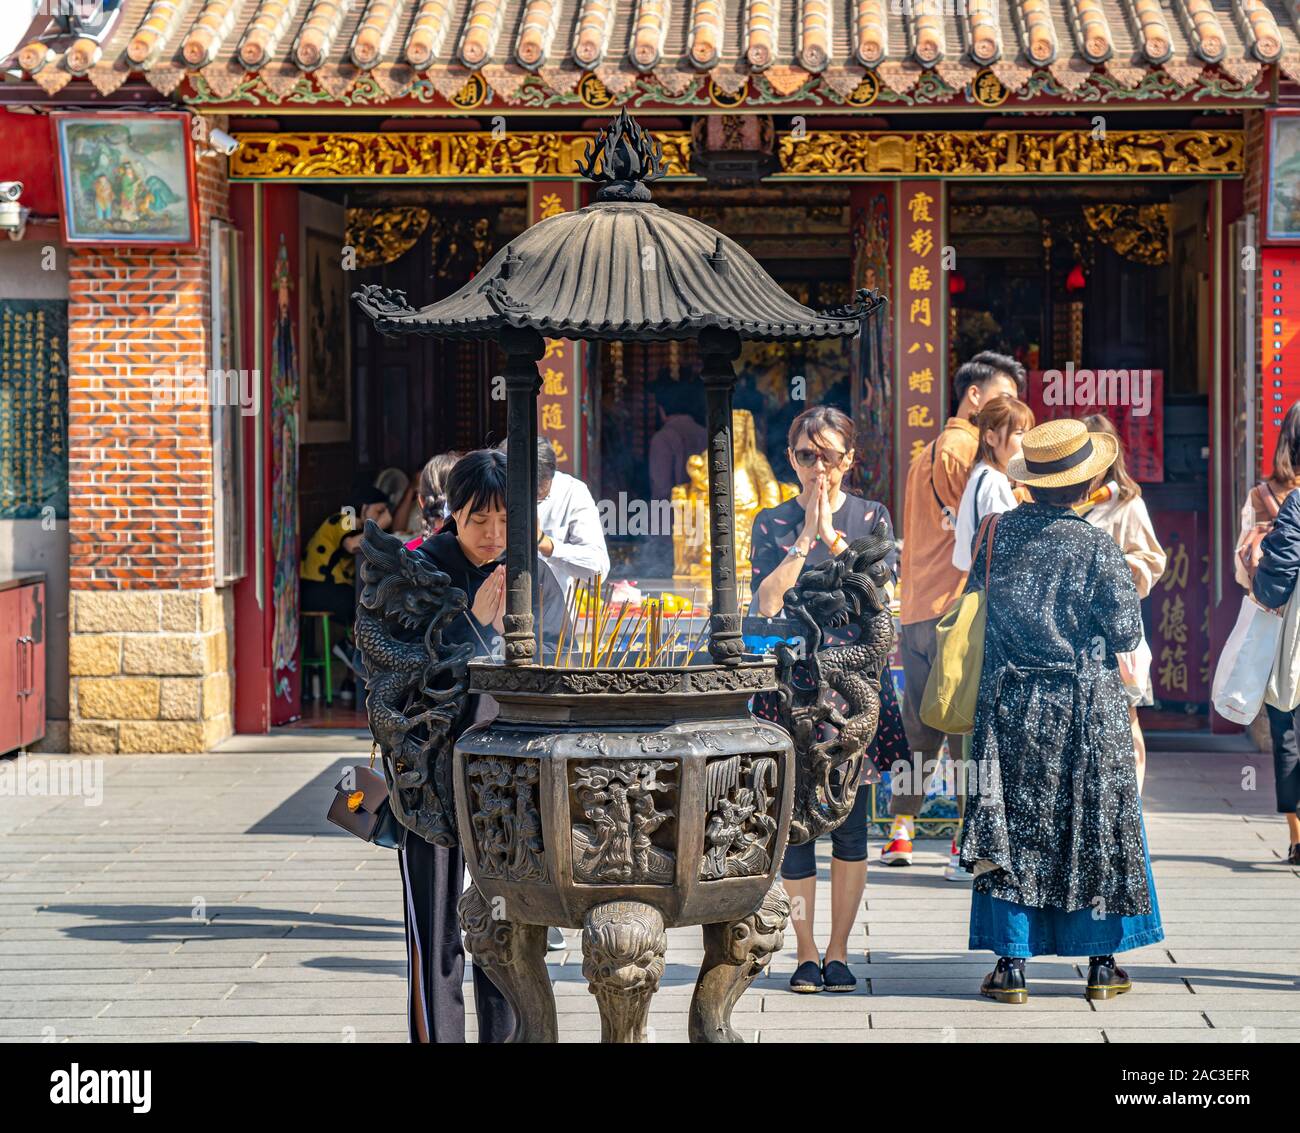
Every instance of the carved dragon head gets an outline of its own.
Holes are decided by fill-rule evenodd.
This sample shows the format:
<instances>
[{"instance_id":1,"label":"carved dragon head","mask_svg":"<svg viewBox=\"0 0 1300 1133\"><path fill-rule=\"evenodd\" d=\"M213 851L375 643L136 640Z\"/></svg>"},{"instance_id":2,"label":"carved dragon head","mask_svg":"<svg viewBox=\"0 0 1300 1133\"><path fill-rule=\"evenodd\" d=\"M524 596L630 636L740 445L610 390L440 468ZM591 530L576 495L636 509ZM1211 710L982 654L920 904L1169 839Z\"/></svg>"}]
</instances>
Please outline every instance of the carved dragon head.
<instances>
[{"instance_id":1,"label":"carved dragon head","mask_svg":"<svg viewBox=\"0 0 1300 1133\"><path fill-rule=\"evenodd\" d=\"M883 610L886 605L882 590L889 577L889 570L885 560L893 546L882 521L870 536L856 540L839 556L805 569L794 586L784 595L784 603L789 609L803 608L818 625L828 629L841 627Z\"/></svg>"},{"instance_id":2,"label":"carved dragon head","mask_svg":"<svg viewBox=\"0 0 1300 1133\"><path fill-rule=\"evenodd\" d=\"M367 520L361 545L363 560L360 570L363 583L359 603L377 616L409 630L423 629L435 615L452 618L466 608L467 598L462 590L452 587L449 576L438 570L420 550L408 550L400 539L387 533L371 520Z\"/></svg>"}]
</instances>

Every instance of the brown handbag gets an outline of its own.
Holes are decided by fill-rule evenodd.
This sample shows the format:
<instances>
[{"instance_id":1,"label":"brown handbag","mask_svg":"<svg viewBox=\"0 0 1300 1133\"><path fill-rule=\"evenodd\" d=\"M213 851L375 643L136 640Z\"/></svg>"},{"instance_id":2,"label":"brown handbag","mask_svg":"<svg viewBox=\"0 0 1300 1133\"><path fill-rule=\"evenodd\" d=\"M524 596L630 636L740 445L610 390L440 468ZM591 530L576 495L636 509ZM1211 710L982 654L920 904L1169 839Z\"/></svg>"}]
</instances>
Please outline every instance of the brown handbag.
<instances>
[{"instance_id":1,"label":"brown handbag","mask_svg":"<svg viewBox=\"0 0 1300 1133\"><path fill-rule=\"evenodd\" d=\"M386 779L383 774L374 770L374 762L378 743L372 745L370 766L349 767L335 789L335 796L326 815L329 821L365 841L387 848L396 848L400 843L403 829L392 813Z\"/></svg>"},{"instance_id":2,"label":"brown handbag","mask_svg":"<svg viewBox=\"0 0 1300 1133\"><path fill-rule=\"evenodd\" d=\"M1247 576L1253 581L1262 555L1262 541L1273 529L1280 507L1279 502L1266 481L1262 481L1252 489L1249 497L1256 522L1247 535L1237 552Z\"/></svg>"}]
</instances>

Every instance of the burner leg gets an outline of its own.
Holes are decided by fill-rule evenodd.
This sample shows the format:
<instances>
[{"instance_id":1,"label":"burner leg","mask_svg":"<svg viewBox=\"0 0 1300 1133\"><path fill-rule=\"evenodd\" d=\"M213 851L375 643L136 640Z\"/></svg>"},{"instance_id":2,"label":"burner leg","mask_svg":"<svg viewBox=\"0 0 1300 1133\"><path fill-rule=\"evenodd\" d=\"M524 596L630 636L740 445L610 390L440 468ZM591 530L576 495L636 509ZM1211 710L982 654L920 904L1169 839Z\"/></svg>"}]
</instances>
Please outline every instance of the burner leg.
<instances>
[{"instance_id":1,"label":"burner leg","mask_svg":"<svg viewBox=\"0 0 1300 1133\"><path fill-rule=\"evenodd\" d=\"M515 1028L508 1041L514 1043L558 1043L558 1028L553 990L546 960L546 926L517 923L494 917L492 906L475 885L463 894L459 904L459 913L469 952L509 1001L515 1017Z\"/></svg>"},{"instance_id":2,"label":"burner leg","mask_svg":"<svg viewBox=\"0 0 1300 1133\"><path fill-rule=\"evenodd\" d=\"M647 1041L647 1024L651 999L657 990L663 973L667 939L662 915L653 906L635 901L612 901L595 907L586 915L583 934L583 973L598 1004L604 1043L642 1043Z\"/></svg>"},{"instance_id":3,"label":"burner leg","mask_svg":"<svg viewBox=\"0 0 1300 1133\"><path fill-rule=\"evenodd\" d=\"M781 882L777 880L754 912L739 920L702 926L705 956L690 1007L688 1030L691 1043L740 1043L744 1041L731 1025L730 1018L736 1003L777 951L783 947L783 930L790 913L790 904Z\"/></svg>"}]
</instances>

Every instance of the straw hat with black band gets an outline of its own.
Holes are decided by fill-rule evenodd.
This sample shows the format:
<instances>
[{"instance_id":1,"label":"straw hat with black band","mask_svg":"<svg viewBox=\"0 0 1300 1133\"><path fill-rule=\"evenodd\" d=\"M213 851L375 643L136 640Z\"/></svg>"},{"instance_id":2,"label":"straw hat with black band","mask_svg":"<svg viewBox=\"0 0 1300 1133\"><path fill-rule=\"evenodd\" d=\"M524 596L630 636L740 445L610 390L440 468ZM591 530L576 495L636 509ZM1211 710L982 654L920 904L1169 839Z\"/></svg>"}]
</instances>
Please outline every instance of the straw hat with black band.
<instances>
[{"instance_id":1,"label":"straw hat with black band","mask_svg":"<svg viewBox=\"0 0 1300 1133\"><path fill-rule=\"evenodd\" d=\"M1118 451L1118 440L1107 433L1089 432L1083 422L1072 419L1057 419L1038 425L1023 435L1022 454L1009 462L1006 474L1010 479L1033 487L1054 488L1080 484L1091 480L1114 464Z\"/></svg>"}]
</instances>

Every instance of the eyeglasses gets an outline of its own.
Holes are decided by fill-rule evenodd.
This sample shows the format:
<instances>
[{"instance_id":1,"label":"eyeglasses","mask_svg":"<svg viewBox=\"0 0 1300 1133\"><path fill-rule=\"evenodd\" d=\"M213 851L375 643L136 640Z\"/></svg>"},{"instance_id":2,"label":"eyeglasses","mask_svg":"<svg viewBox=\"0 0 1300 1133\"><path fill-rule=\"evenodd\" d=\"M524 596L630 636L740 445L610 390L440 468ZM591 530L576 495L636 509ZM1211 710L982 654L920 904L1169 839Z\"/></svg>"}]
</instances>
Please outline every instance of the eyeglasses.
<instances>
[{"instance_id":1,"label":"eyeglasses","mask_svg":"<svg viewBox=\"0 0 1300 1133\"><path fill-rule=\"evenodd\" d=\"M793 454L797 463L804 468L813 468L819 461L828 467L838 466L846 458L847 452L839 450L832 450L828 452L814 448L802 448L794 450Z\"/></svg>"}]
</instances>

